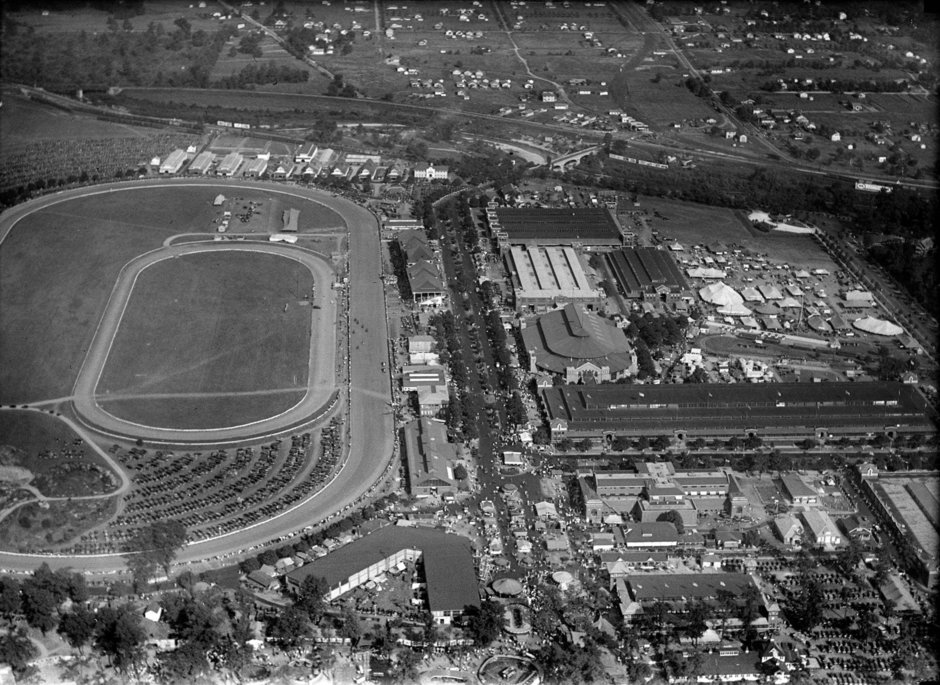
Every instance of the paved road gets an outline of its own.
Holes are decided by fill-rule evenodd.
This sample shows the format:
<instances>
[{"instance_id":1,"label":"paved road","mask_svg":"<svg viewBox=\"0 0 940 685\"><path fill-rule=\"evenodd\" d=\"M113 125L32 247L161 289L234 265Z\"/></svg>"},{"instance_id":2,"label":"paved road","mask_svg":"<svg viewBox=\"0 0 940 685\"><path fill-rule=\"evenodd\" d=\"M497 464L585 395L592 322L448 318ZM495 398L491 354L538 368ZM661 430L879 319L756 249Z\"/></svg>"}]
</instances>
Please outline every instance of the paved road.
<instances>
[{"instance_id":1,"label":"paved road","mask_svg":"<svg viewBox=\"0 0 940 685\"><path fill-rule=\"evenodd\" d=\"M287 193L321 203L345 217L349 231L349 316L351 324L349 369L350 373L348 426L350 437L347 458L341 471L324 489L287 512L240 531L189 545L179 554L178 563L197 562L224 556L296 531L335 515L359 500L383 474L391 456L394 436L390 405L391 399L388 375L380 372L381 362L387 360L388 346L383 287L379 277L381 267L379 231L376 219L370 212L344 199L322 192L275 184L231 182L208 180L178 181L182 184L211 185ZM104 575L124 570L124 562L119 556L61 556L0 553L0 569L26 573L45 561L53 568L67 567L93 574ZM0 243L17 220L29 212L27 207L18 206L0 216ZM76 197L93 192L108 192L108 187L70 191L40 199L32 209L53 203L68 196ZM110 186L114 188L143 187L150 184L132 182Z\"/></svg>"}]
</instances>

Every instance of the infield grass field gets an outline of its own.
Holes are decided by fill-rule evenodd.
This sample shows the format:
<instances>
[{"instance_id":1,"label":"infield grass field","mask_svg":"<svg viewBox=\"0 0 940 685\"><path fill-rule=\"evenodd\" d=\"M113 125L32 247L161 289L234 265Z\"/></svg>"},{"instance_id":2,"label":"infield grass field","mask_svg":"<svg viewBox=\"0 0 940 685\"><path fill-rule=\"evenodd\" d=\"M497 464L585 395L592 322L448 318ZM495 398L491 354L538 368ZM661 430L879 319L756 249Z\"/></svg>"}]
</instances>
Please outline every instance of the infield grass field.
<instances>
[{"instance_id":1,"label":"infield grass field","mask_svg":"<svg viewBox=\"0 0 940 685\"><path fill-rule=\"evenodd\" d=\"M99 400L126 399L111 406L125 418L142 424L186 428L235 425L277 414L299 401L307 384L311 314L302 297L311 292L313 277L304 265L276 255L231 251L189 254L161 261L143 270L136 281L95 392ZM195 425L163 424L171 415ZM174 404L183 399L187 407L170 411L161 405ZM230 398L231 393L257 393ZM264 393L258 391L290 391Z\"/></svg>"},{"instance_id":2,"label":"infield grass field","mask_svg":"<svg viewBox=\"0 0 940 685\"><path fill-rule=\"evenodd\" d=\"M280 413L303 400L304 390L291 390L275 392L260 392L243 395L210 395L195 397L140 396L134 399L114 400L97 399L103 409L118 418L151 426L167 427L185 430L210 429L225 426L245 425Z\"/></svg>"}]
</instances>

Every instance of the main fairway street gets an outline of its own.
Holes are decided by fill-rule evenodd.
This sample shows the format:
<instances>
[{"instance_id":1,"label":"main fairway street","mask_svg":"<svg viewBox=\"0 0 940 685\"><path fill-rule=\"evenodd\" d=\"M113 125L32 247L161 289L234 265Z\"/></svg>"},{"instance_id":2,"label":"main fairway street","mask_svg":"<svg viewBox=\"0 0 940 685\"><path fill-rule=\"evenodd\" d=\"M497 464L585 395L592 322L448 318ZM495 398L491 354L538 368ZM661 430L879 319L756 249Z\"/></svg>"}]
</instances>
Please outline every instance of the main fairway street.
<instances>
[{"instance_id":1,"label":"main fairway street","mask_svg":"<svg viewBox=\"0 0 940 685\"><path fill-rule=\"evenodd\" d=\"M257 189L288 194L320 203L341 215L347 223L349 238L348 280L349 386L341 389L341 397L348 393L349 411L346 421L349 439L347 455L340 471L318 492L288 511L244 529L188 545L177 555L177 565L210 563L301 530L342 512L363 498L384 473L392 454L394 432L389 375L382 371L382 362L388 360L388 339L383 287L380 276L382 270L379 231L376 217L369 211L349 201L326 192L270 183L252 183L181 179L178 184L217 186L228 189ZM30 572L44 562L53 568L69 568L91 574L105 576L126 570L120 554L93 556L29 555L0 551L0 569L12 572ZM159 183L145 182L118 183L79 189L42 198L30 207L18 206L0 216L0 243L17 221L31 211L68 198L132 188L173 185L173 180ZM344 303L341 289L334 294L341 312Z\"/></svg>"}]
</instances>

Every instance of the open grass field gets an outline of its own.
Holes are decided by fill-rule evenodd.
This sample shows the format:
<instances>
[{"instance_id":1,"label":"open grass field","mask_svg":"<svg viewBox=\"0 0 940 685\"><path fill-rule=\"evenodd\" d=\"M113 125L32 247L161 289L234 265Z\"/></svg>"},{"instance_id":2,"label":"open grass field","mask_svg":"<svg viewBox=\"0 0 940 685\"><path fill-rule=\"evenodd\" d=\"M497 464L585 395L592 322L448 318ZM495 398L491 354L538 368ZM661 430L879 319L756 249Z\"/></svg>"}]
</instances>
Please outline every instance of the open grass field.
<instances>
[{"instance_id":1,"label":"open grass field","mask_svg":"<svg viewBox=\"0 0 940 685\"><path fill-rule=\"evenodd\" d=\"M648 219L649 225L663 236L687 244L741 243L751 237L752 232L733 209L706 206L693 203L643 196L641 200L641 208L651 212L658 213L665 218L653 217Z\"/></svg>"},{"instance_id":2,"label":"open grass field","mask_svg":"<svg viewBox=\"0 0 940 685\"><path fill-rule=\"evenodd\" d=\"M216 428L222 426L243 425L281 413L299 402L304 396L304 390L286 390L278 392L261 392L244 395L210 395L199 397L171 396L139 396L134 399L110 400L99 397L98 402L105 411L121 419L151 426L169 427L187 430Z\"/></svg>"},{"instance_id":3,"label":"open grass field","mask_svg":"<svg viewBox=\"0 0 940 685\"><path fill-rule=\"evenodd\" d=\"M310 308L298 304L313 285L312 275L302 264L274 255L230 251L211 253L195 253L161 261L145 269L137 279L95 393L101 396L246 392L303 388L307 380L307 354L310 337Z\"/></svg>"},{"instance_id":4,"label":"open grass field","mask_svg":"<svg viewBox=\"0 0 940 685\"><path fill-rule=\"evenodd\" d=\"M765 233L750 229L745 214L732 209L713 207L659 198L642 197L642 208L661 214L665 219L655 217L648 219L649 225L660 233L663 238L677 241L686 246L698 244L712 245L718 243L728 245L735 244L758 253L767 253L769 259L777 262L793 264L796 268L815 269L820 268L835 272L839 268L811 236L771 232Z\"/></svg>"},{"instance_id":5,"label":"open grass field","mask_svg":"<svg viewBox=\"0 0 940 685\"><path fill-rule=\"evenodd\" d=\"M150 137L154 135L154 129L104 121L88 116L71 114L29 99L21 95L15 89L4 88L2 93L3 97L3 115L0 119L0 154L12 146L36 140L68 140L86 138L105 138L133 136Z\"/></svg>"},{"instance_id":6,"label":"open grass field","mask_svg":"<svg viewBox=\"0 0 940 685\"><path fill-rule=\"evenodd\" d=\"M208 231L216 214L210 203L219 190L209 187L177 187L133 190L95 195L60 203L30 214L19 222L0 245L0 403L23 403L68 396L121 267L134 257L159 246L173 234ZM308 212L321 213L331 225L343 225L339 217L319 204L305 203L302 210L301 223L305 223ZM269 193L239 189L240 198L265 201Z\"/></svg>"}]
</instances>

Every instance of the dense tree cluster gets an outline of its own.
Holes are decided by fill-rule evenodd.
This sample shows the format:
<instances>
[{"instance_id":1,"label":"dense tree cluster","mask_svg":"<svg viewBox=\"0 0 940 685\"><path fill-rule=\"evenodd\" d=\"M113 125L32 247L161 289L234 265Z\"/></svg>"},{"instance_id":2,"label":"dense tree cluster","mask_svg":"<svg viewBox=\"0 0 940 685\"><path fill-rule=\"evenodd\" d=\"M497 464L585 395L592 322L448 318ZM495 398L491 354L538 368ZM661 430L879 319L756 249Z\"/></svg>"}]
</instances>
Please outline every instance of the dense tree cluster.
<instances>
[{"instance_id":1,"label":"dense tree cluster","mask_svg":"<svg viewBox=\"0 0 940 685\"><path fill-rule=\"evenodd\" d=\"M358 93L352 84L347 83L342 75L337 73L330 82L327 88L325 95L337 97L356 98Z\"/></svg>"},{"instance_id":2,"label":"dense tree cluster","mask_svg":"<svg viewBox=\"0 0 940 685\"><path fill-rule=\"evenodd\" d=\"M127 565L134 578L135 585L142 588L154 577L159 569L168 575L171 564L177 553L182 547L186 539L186 528L178 521L168 520L153 523L139 530L127 545L125 557Z\"/></svg>"},{"instance_id":3,"label":"dense tree cluster","mask_svg":"<svg viewBox=\"0 0 940 685\"><path fill-rule=\"evenodd\" d=\"M111 86L149 86L208 87L211 70L218 57L222 47L235 30L232 26L224 26L211 34L201 30L192 31L186 19L178 19L172 31L167 31L161 23L151 22L145 31L132 31L127 20L121 27L112 15L108 23L108 30L90 34L85 31L57 34L55 40L40 40L32 27L18 28L18 24L4 21L3 38L0 48L0 76L3 80L41 86L51 91L70 92L80 88L104 90Z\"/></svg>"},{"instance_id":4,"label":"dense tree cluster","mask_svg":"<svg viewBox=\"0 0 940 685\"><path fill-rule=\"evenodd\" d=\"M295 68L285 64L278 64L271 62L248 65L235 74L219 80L213 83L213 87L229 89L243 89L257 84L300 83L308 81L310 75L307 69L299 67Z\"/></svg>"},{"instance_id":5,"label":"dense tree cluster","mask_svg":"<svg viewBox=\"0 0 940 685\"><path fill-rule=\"evenodd\" d=\"M453 167L453 172L469 184L474 185L485 183L492 183L496 188L511 183L518 183L525 171L531 165L512 155L495 150L491 150L482 155L464 155Z\"/></svg>"}]
</instances>

